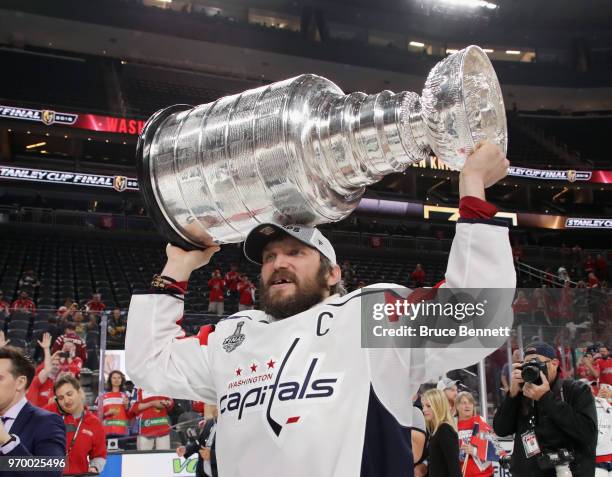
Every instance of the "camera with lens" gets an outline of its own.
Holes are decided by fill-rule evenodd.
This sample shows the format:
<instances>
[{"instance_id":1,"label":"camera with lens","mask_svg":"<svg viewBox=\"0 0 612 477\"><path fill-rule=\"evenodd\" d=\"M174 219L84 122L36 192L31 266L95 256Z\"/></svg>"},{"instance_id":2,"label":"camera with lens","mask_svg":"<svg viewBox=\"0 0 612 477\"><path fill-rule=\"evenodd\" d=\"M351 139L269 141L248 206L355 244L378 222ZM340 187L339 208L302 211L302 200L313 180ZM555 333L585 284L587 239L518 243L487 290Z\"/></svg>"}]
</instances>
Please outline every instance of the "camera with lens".
<instances>
[{"instance_id":1,"label":"camera with lens","mask_svg":"<svg viewBox=\"0 0 612 477\"><path fill-rule=\"evenodd\" d=\"M543 451L538 458L538 467L543 470L555 469L556 475L558 477L571 477L572 475L569 464L574 461L574 456L573 452L567 449L562 448L554 451Z\"/></svg>"},{"instance_id":2,"label":"camera with lens","mask_svg":"<svg viewBox=\"0 0 612 477\"><path fill-rule=\"evenodd\" d=\"M532 383L536 385L542 384L540 373L542 371L546 377L547 375L547 370L546 363L543 363L536 359L531 360L526 362L518 369L521 369L521 377L525 383Z\"/></svg>"},{"instance_id":3,"label":"camera with lens","mask_svg":"<svg viewBox=\"0 0 612 477\"><path fill-rule=\"evenodd\" d=\"M504 455L499 457L499 464L501 468L502 468L506 471L510 471L511 459L511 455Z\"/></svg>"}]
</instances>

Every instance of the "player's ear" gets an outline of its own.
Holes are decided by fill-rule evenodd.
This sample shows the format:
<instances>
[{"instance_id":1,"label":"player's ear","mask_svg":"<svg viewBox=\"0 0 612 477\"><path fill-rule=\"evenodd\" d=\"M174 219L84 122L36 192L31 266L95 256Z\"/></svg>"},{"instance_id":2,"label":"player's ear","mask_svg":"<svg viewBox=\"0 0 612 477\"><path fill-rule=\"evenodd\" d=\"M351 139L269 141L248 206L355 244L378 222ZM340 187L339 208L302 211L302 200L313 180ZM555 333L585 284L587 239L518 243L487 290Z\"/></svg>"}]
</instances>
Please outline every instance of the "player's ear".
<instances>
[{"instance_id":1,"label":"player's ear","mask_svg":"<svg viewBox=\"0 0 612 477\"><path fill-rule=\"evenodd\" d=\"M335 264L330 268L329 275L327 279L327 283L330 287L340 282L341 278L341 269L339 265Z\"/></svg>"}]
</instances>

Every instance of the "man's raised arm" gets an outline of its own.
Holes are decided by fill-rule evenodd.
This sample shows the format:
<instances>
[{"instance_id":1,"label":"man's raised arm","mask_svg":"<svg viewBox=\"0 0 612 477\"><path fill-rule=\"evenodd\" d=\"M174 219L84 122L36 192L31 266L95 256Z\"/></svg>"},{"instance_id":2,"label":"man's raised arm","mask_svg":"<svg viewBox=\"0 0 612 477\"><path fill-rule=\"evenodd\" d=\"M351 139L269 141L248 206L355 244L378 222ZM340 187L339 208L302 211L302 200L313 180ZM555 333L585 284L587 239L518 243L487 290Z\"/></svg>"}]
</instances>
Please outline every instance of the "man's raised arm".
<instances>
[{"instance_id":1,"label":"man's raised arm","mask_svg":"<svg viewBox=\"0 0 612 477\"><path fill-rule=\"evenodd\" d=\"M512 308L513 290L516 286L516 274L506 224L493 218L497 211L493 205L485 201L485 190L506 176L509 163L501 149L490 143L482 143L468 159L460 175L460 198L459 217L449 257L443 287L457 289L506 289L499 296L499 306L494 316L485 317L491 326L512 326ZM425 380L436 378L452 369L458 369L472 365L493 352L496 348L484 348L475 338L473 347L467 341L460 347L450 347L443 349L426 349L424 373ZM499 338L499 347L506 339Z\"/></svg>"},{"instance_id":2,"label":"man's raised arm","mask_svg":"<svg viewBox=\"0 0 612 477\"><path fill-rule=\"evenodd\" d=\"M485 189L505 177L509 164L502 151L494 144L484 143L468 158L460 175L460 215L448 262L445 281L441 286L448 288L499 288L512 289L517 286L507 226L492 219L497 209L485 201ZM369 348L372 382L375 394L390 412L404 425L410 425L411 415L406 410L411 408L410 396L417 390L420 384L438 378L453 369L460 369L474 364L493 352L496 348L485 348L477 337L470 342L464 341L461 346L433 347L402 347L399 341L397 347ZM512 324L511 304L513 292L509 290L501 295L498 315L494 321L508 326ZM505 342L503 337L498 346ZM503 312L507 307L509 314Z\"/></svg>"},{"instance_id":3,"label":"man's raised arm","mask_svg":"<svg viewBox=\"0 0 612 477\"><path fill-rule=\"evenodd\" d=\"M460 199L459 216L456 231L450 253L445 276L445 286L451 288L516 288L516 277L508 234L508 230L504 223L493 218L497 211L493 205L485 201L485 190L506 176L509 163L500 149L491 143L484 143L468 158L460 175Z\"/></svg>"},{"instance_id":4,"label":"man's raised arm","mask_svg":"<svg viewBox=\"0 0 612 477\"><path fill-rule=\"evenodd\" d=\"M126 363L127 373L137 386L151 393L167 395L173 397L214 403L216 399L210 368L210 354L207 346L208 335L213 329L209 327L202 327L197 337L185 338L185 334L179 323L183 315L184 307L183 296L186 292L187 282L192 271L207 264L214 253L218 251L220 247L212 247L202 250L187 252L169 244L166 250L168 261L156 286L146 293L135 293L131 298L126 335Z\"/></svg>"}]
</instances>

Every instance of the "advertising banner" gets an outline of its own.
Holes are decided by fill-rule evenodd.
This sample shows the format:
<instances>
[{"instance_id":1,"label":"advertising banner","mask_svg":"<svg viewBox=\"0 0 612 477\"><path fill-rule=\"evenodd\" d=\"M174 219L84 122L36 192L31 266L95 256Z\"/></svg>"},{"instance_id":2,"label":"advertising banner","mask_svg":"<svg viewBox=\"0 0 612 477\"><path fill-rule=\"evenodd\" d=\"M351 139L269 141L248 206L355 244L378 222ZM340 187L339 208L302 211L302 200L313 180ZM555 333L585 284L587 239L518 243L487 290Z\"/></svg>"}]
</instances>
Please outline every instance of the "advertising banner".
<instances>
[{"instance_id":1,"label":"advertising banner","mask_svg":"<svg viewBox=\"0 0 612 477\"><path fill-rule=\"evenodd\" d=\"M31 108L0 105L0 119L15 119L41 123L48 126L55 125L53 124L88 130L103 132L136 135L140 134L145 124L145 120L90 114L82 114L76 113L60 112L50 109L35 109Z\"/></svg>"},{"instance_id":2,"label":"advertising banner","mask_svg":"<svg viewBox=\"0 0 612 477\"><path fill-rule=\"evenodd\" d=\"M106 175L82 173L63 171L19 167L4 165L0 165L0 179L62 184L108 188L112 188L119 192L127 190L138 191L138 183L137 179L119 175Z\"/></svg>"},{"instance_id":3,"label":"advertising banner","mask_svg":"<svg viewBox=\"0 0 612 477\"><path fill-rule=\"evenodd\" d=\"M138 191L138 179L119 175L107 175L18 167L0 164L0 179L22 181L62 184L93 187L112 188L119 192L128 191ZM383 199L363 198L358 206L357 210L364 213L397 217L409 217L432 220L456 222L460 216L458 207L431 205L418 202L396 201ZM517 212L498 212L495 217L511 226L557 229L597 229L608 230L612 229L612 218L585 218Z\"/></svg>"},{"instance_id":4,"label":"advertising banner","mask_svg":"<svg viewBox=\"0 0 612 477\"><path fill-rule=\"evenodd\" d=\"M561 181L571 183L577 182L598 183L608 184L612 182L612 171L606 170L595 170L591 171L567 169L560 169L556 170L550 169L539 169L523 167L510 166L508 172L508 177L513 177L538 180L543 181ZM417 163L412 164L412 167L422 168L436 170L443 170L450 171L451 169L435 157L431 157Z\"/></svg>"},{"instance_id":5,"label":"advertising banner","mask_svg":"<svg viewBox=\"0 0 612 477\"><path fill-rule=\"evenodd\" d=\"M100 477L132 477L136 476L159 477L194 477L197 461L196 454L188 459L181 458L173 451L165 452L127 453L108 453L107 462L103 471Z\"/></svg>"}]
</instances>

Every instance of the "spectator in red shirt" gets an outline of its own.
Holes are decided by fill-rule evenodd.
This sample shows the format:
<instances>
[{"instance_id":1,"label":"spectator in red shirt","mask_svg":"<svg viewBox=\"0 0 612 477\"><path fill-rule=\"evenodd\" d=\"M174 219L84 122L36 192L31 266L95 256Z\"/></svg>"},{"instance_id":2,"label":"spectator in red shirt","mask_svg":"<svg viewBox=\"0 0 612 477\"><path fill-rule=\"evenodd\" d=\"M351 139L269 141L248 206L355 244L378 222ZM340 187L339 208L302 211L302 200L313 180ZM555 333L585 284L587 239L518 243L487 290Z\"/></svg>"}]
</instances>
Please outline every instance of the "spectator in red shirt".
<instances>
[{"instance_id":1,"label":"spectator in red shirt","mask_svg":"<svg viewBox=\"0 0 612 477\"><path fill-rule=\"evenodd\" d=\"M57 338L51 350L52 354L61 349L64 351L71 351L64 349L65 343L73 343L75 348L74 356L69 356L72 358L76 356L83 362L85 362L87 358L86 342L76 333L75 323L69 323L65 325L64 333Z\"/></svg>"},{"instance_id":2,"label":"spectator in red shirt","mask_svg":"<svg viewBox=\"0 0 612 477\"><path fill-rule=\"evenodd\" d=\"M19 298L14 301L11 306L11 311L18 311L35 314L36 310L36 307L33 301L29 297L27 291L20 291Z\"/></svg>"},{"instance_id":3,"label":"spectator in red shirt","mask_svg":"<svg viewBox=\"0 0 612 477\"><path fill-rule=\"evenodd\" d=\"M605 384L612 385L612 358L609 354L609 351L607 347L603 345L599 347L600 358L594 363L599 371L599 377L600 385Z\"/></svg>"},{"instance_id":4,"label":"spectator in red shirt","mask_svg":"<svg viewBox=\"0 0 612 477\"><path fill-rule=\"evenodd\" d=\"M73 375L66 375L59 378L56 382L54 388L56 401L46 408L63 416L66 429L66 442L67 464L64 470L64 474L101 473L105 465L107 453L104 429L98 417L85 406L85 395L78 380Z\"/></svg>"},{"instance_id":5,"label":"spectator in red shirt","mask_svg":"<svg viewBox=\"0 0 612 477\"><path fill-rule=\"evenodd\" d=\"M58 354L59 358L60 374L69 373L78 378L80 377L80 373L84 363L82 359L78 356L76 356L76 345L72 342L65 342L61 350Z\"/></svg>"},{"instance_id":6,"label":"spectator in red shirt","mask_svg":"<svg viewBox=\"0 0 612 477\"><path fill-rule=\"evenodd\" d=\"M231 294L235 296L238 293L237 288L241 273L238 270L238 265L234 263L230 264L230 269L225 275L224 279L228 289Z\"/></svg>"},{"instance_id":7,"label":"spectator in red shirt","mask_svg":"<svg viewBox=\"0 0 612 477\"><path fill-rule=\"evenodd\" d=\"M595 288L599 287L599 280L595 274L596 273L591 272L589 273L588 274L588 287L591 288Z\"/></svg>"},{"instance_id":8,"label":"spectator in red shirt","mask_svg":"<svg viewBox=\"0 0 612 477\"><path fill-rule=\"evenodd\" d=\"M137 446L138 450L153 450L170 449L170 423L168 412L173 406L173 400L167 397L148 394L139 389L137 395L137 400L132 407L130 411L132 415L139 416L140 422L140 432L137 438Z\"/></svg>"},{"instance_id":9,"label":"spectator in red shirt","mask_svg":"<svg viewBox=\"0 0 612 477\"><path fill-rule=\"evenodd\" d=\"M103 426L107 437L124 436L128 434L130 417L129 408L129 399L125 389L125 376L120 370L114 370L109 373L106 385L106 391L102 396L101 403L103 410Z\"/></svg>"},{"instance_id":10,"label":"spectator in red shirt","mask_svg":"<svg viewBox=\"0 0 612 477\"><path fill-rule=\"evenodd\" d=\"M44 362L37 368L35 376L30 386L27 391L26 396L29 402L36 406L43 408L48 405L50 401L54 396L53 387L54 389L54 383L60 372L60 362L59 351L52 356L50 350L52 337L50 333L45 332L40 341L37 340L38 345L43 349L44 355Z\"/></svg>"},{"instance_id":11,"label":"spectator in red shirt","mask_svg":"<svg viewBox=\"0 0 612 477\"><path fill-rule=\"evenodd\" d=\"M580 359L578 366L576 368L576 379L586 379L589 381L597 380L599 376L599 369L594 364L594 359L592 354L587 351Z\"/></svg>"},{"instance_id":12,"label":"spectator in red shirt","mask_svg":"<svg viewBox=\"0 0 612 477\"><path fill-rule=\"evenodd\" d=\"M237 290L239 293L239 303L238 310L240 311L253 309L254 303L253 295L256 288L254 284L250 281L246 274L242 274L240 277L240 280L237 285Z\"/></svg>"},{"instance_id":13,"label":"spectator in red shirt","mask_svg":"<svg viewBox=\"0 0 612 477\"><path fill-rule=\"evenodd\" d=\"M478 423L480 436L473 436L484 438L488 440L491 439L492 430L485 420L475 412L476 403L474 397L468 392L462 392L457 395L457 420L459 443L461 452L459 457L464 477L490 477L494 476L493 462L481 461L477 455L477 449L470 442L473 435L474 425Z\"/></svg>"},{"instance_id":14,"label":"spectator in red shirt","mask_svg":"<svg viewBox=\"0 0 612 477\"><path fill-rule=\"evenodd\" d=\"M208 286L210 290L208 312L217 314L218 315L223 315L224 311L224 289L226 285L225 280L221 279L221 270L217 269L211 274L211 278L208 282Z\"/></svg>"},{"instance_id":15,"label":"spectator in red shirt","mask_svg":"<svg viewBox=\"0 0 612 477\"><path fill-rule=\"evenodd\" d=\"M411 274L411 278L415 288L423 287L425 284L425 280L426 274L424 270L423 269L421 264L416 264L416 266L414 270Z\"/></svg>"},{"instance_id":16,"label":"spectator in red shirt","mask_svg":"<svg viewBox=\"0 0 612 477\"><path fill-rule=\"evenodd\" d=\"M91 299L86 304L86 311L89 313L99 315L105 310L106 306L101 300L101 293L94 293Z\"/></svg>"}]
</instances>

